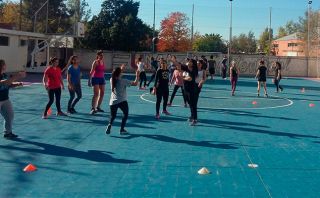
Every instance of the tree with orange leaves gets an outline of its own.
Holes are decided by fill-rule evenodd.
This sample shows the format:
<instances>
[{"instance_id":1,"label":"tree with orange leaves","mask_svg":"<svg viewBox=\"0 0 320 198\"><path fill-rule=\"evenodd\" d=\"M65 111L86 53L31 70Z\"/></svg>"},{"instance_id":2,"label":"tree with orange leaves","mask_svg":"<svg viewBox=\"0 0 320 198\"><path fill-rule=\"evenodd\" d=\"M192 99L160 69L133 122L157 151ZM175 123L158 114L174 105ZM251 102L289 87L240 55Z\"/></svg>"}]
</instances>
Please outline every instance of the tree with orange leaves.
<instances>
[{"instance_id":1,"label":"tree with orange leaves","mask_svg":"<svg viewBox=\"0 0 320 198\"><path fill-rule=\"evenodd\" d=\"M191 50L191 40L190 35L189 20L185 13L178 12L174 12L170 14L169 15L169 16L161 21L161 29L159 35L159 41L157 46L157 50L161 52L182 52Z\"/></svg>"}]
</instances>

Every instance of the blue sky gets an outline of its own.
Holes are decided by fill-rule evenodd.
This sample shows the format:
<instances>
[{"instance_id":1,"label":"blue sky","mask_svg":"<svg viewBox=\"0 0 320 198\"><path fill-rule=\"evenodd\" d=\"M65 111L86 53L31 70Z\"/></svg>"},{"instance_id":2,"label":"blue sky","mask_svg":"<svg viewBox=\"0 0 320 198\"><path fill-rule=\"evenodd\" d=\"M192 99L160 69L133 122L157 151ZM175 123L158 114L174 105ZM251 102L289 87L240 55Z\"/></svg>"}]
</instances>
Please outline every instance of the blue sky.
<instances>
[{"instance_id":1,"label":"blue sky","mask_svg":"<svg viewBox=\"0 0 320 198\"><path fill-rule=\"evenodd\" d=\"M233 0L233 35L237 35L241 33L248 33L251 29L255 34L256 38L258 38L260 34L269 24L269 8L272 7L272 27L277 32L278 27L285 24L290 20L298 21L299 16L302 16L307 9L307 0ZM186 13L190 19L190 23L191 25L192 8L192 4L195 4L194 25L194 30L200 32L201 34L208 33L220 33L227 40L229 34L230 14L230 2L227 0L156 0L156 27L159 28L161 20L166 17L169 13L177 11ZM140 0L139 17L148 25L152 26L153 22L153 0ZM93 14L99 14L103 0L86 0L90 5ZM320 9L320 0L314 0L312 4L312 9Z\"/></svg>"}]
</instances>

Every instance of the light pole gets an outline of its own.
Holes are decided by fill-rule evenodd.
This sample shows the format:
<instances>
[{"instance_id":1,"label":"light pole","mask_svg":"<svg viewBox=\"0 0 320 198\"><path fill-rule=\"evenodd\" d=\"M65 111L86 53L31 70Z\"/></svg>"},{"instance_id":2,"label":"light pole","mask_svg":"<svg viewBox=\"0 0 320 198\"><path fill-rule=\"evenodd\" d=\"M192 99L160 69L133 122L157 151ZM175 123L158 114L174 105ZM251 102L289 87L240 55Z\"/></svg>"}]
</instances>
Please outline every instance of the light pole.
<instances>
[{"instance_id":1,"label":"light pole","mask_svg":"<svg viewBox=\"0 0 320 198\"><path fill-rule=\"evenodd\" d=\"M307 54L306 54L308 57L309 59L310 53L310 21L311 23L310 16L310 10L312 2L313 1L309 0L308 3L308 23L307 38Z\"/></svg>"},{"instance_id":2,"label":"light pole","mask_svg":"<svg viewBox=\"0 0 320 198\"><path fill-rule=\"evenodd\" d=\"M232 41L232 1L234 0L229 0L230 2L230 25L229 36L229 40L228 55L228 64L230 67L231 57Z\"/></svg>"},{"instance_id":3,"label":"light pole","mask_svg":"<svg viewBox=\"0 0 320 198\"><path fill-rule=\"evenodd\" d=\"M153 13L154 14L153 19L153 31L152 46L152 54L156 53L155 52L155 40L156 42L155 37L155 12L156 4L155 0L154 0Z\"/></svg>"}]
</instances>

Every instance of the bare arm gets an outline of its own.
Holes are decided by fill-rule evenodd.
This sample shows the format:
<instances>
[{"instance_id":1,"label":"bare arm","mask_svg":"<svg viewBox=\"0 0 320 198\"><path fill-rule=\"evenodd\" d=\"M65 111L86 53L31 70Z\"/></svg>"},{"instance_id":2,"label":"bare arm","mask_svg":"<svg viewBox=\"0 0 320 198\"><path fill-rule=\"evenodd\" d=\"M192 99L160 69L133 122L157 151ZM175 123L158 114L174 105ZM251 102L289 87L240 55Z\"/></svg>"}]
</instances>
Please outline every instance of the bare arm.
<instances>
[{"instance_id":1,"label":"bare arm","mask_svg":"<svg viewBox=\"0 0 320 198\"><path fill-rule=\"evenodd\" d=\"M0 85L3 85L10 86L17 80L25 77L26 75L26 73L24 72L20 72L16 74L15 74L11 77L9 79L3 80L0 81Z\"/></svg>"},{"instance_id":2,"label":"bare arm","mask_svg":"<svg viewBox=\"0 0 320 198\"><path fill-rule=\"evenodd\" d=\"M95 70L97 62L97 60L95 60L92 65L90 72L90 77L92 77L93 73Z\"/></svg>"},{"instance_id":3,"label":"bare arm","mask_svg":"<svg viewBox=\"0 0 320 198\"><path fill-rule=\"evenodd\" d=\"M136 76L135 81L133 81L131 82L131 86L137 86L139 82L139 77L140 73L137 69L136 72Z\"/></svg>"}]
</instances>

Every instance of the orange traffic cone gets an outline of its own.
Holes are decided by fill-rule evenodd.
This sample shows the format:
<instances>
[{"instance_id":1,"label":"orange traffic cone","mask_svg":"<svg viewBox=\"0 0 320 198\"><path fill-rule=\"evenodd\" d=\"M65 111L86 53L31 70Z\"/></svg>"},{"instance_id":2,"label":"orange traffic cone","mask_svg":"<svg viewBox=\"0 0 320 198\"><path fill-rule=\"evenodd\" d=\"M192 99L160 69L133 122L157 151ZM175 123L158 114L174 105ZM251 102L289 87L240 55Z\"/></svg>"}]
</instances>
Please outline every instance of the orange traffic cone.
<instances>
[{"instance_id":1,"label":"orange traffic cone","mask_svg":"<svg viewBox=\"0 0 320 198\"><path fill-rule=\"evenodd\" d=\"M37 170L37 169L34 165L30 164L29 164L22 170L25 172L32 172Z\"/></svg>"},{"instance_id":2,"label":"orange traffic cone","mask_svg":"<svg viewBox=\"0 0 320 198\"><path fill-rule=\"evenodd\" d=\"M257 105L257 101L253 101L252 103L253 105Z\"/></svg>"},{"instance_id":3,"label":"orange traffic cone","mask_svg":"<svg viewBox=\"0 0 320 198\"><path fill-rule=\"evenodd\" d=\"M47 112L48 117L49 116L52 115L52 109L50 107Z\"/></svg>"}]
</instances>

